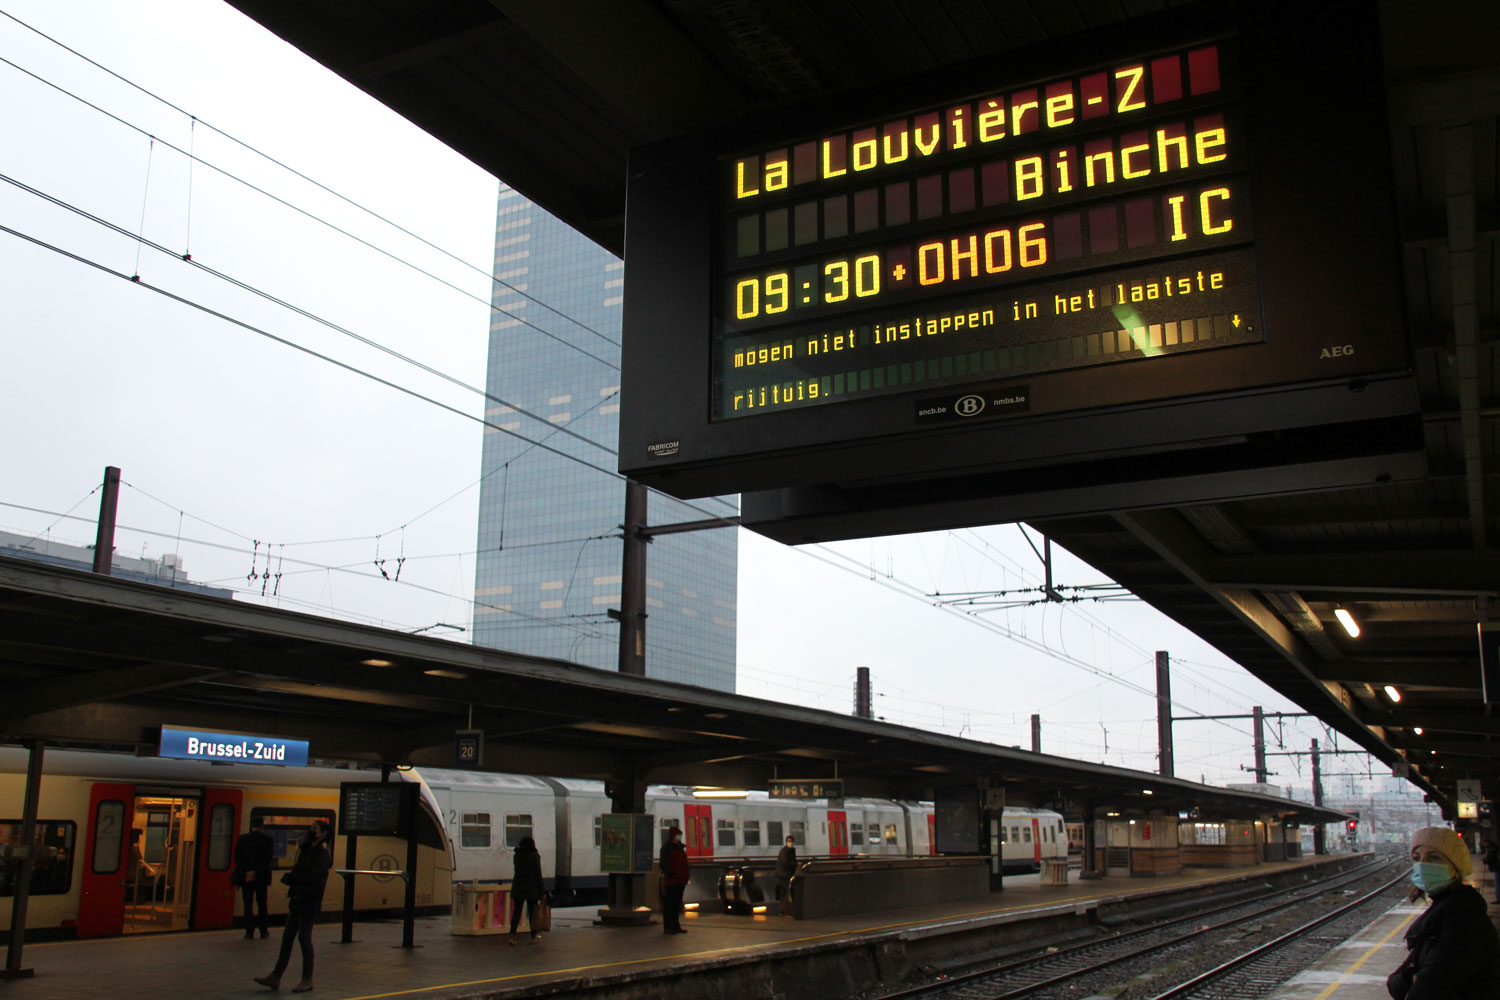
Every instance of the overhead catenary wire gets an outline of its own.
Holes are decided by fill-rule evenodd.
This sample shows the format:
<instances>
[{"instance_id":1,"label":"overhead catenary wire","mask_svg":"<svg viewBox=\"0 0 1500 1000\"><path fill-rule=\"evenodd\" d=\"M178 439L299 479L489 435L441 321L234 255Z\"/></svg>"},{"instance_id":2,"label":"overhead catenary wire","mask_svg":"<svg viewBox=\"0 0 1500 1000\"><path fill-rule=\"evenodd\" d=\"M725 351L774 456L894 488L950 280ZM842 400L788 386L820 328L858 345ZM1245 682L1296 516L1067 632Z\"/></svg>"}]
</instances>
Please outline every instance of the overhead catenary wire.
<instances>
[{"instance_id":1,"label":"overhead catenary wire","mask_svg":"<svg viewBox=\"0 0 1500 1000\"><path fill-rule=\"evenodd\" d=\"M168 108L190 119L190 134L194 134L197 125L201 124L224 138L411 238L532 302L616 347L620 344L593 327L557 309L523 289L516 287L375 211L249 143L212 124L28 23L1 9L0 14L29 31ZM191 169L193 144L189 143L189 199L191 199ZM185 248L184 257L189 255Z\"/></svg>"}]
</instances>

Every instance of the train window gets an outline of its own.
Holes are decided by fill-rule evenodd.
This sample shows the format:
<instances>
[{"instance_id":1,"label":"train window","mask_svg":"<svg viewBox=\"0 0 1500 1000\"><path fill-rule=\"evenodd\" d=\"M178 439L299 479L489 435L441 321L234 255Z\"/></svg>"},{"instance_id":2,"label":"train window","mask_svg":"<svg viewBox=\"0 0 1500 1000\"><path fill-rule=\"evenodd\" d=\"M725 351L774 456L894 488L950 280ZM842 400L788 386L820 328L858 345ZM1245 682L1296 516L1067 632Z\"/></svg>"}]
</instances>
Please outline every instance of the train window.
<instances>
[{"instance_id":1,"label":"train window","mask_svg":"<svg viewBox=\"0 0 1500 1000\"><path fill-rule=\"evenodd\" d=\"M850 823L849 828L849 838L850 846L855 847L864 845L864 831L863 824L859 823ZM872 843L876 842L876 832L872 829Z\"/></svg>"},{"instance_id":2,"label":"train window","mask_svg":"<svg viewBox=\"0 0 1500 1000\"><path fill-rule=\"evenodd\" d=\"M742 821L742 829L744 846L749 847L757 847L761 845L760 824L760 820L747 820Z\"/></svg>"},{"instance_id":3,"label":"train window","mask_svg":"<svg viewBox=\"0 0 1500 1000\"><path fill-rule=\"evenodd\" d=\"M885 840L887 844L894 845L899 845L899 840L897 826L894 824L886 824L885 831Z\"/></svg>"},{"instance_id":4,"label":"train window","mask_svg":"<svg viewBox=\"0 0 1500 1000\"><path fill-rule=\"evenodd\" d=\"M76 822L61 820L39 820L35 828L34 841L37 848L34 858L29 891L32 896L65 894L70 890L73 854L76 835ZM10 852L21 846L22 825L20 820L0 820L0 843ZM0 897L14 895L18 865L0 865Z\"/></svg>"},{"instance_id":5,"label":"train window","mask_svg":"<svg viewBox=\"0 0 1500 1000\"><path fill-rule=\"evenodd\" d=\"M1021 841L1020 832L1020 827L1016 826L1010 826L1010 842L1014 843L1018 843Z\"/></svg>"},{"instance_id":6,"label":"train window","mask_svg":"<svg viewBox=\"0 0 1500 1000\"><path fill-rule=\"evenodd\" d=\"M91 861L92 871L96 874L107 874L119 871L125 827L125 803L119 800L103 800L98 803L94 820L94 847Z\"/></svg>"},{"instance_id":7,"label":"train window","mask_svg":"<svg viewBox=\"0 0 1500 1000\"><path fill-rule=\"evenodd\" d=\"M235 808L232 803L222 802L213 805L209 812L208 850L206 862L209 871L223 871L231 867L235 834Z\"/></svg>"},{"instance_id":8,"label":"train window","mask_svg":"<svg viewBox=\"0 0 1500 1000\"><path fill-rule=\"evenodd\" d=\"M675 828L681 829L682 825L682 820L674 817L662 817L660 820L660 842L663 847L668 843L670 829Z\"/></svg>"},{"instance_id":9,"label":"train window","mask_svg":"<svg viewBox=\"0 0 1500 1000\"><path fill-rule=\"evenodd\" d=\"M491 818L488 812L466 812L461 814L460 835L460 848L486 849L491 846Z\"/></svg>"},{"instance_id":10,"label":"train window","mask_svg":"<svg viewBox=\"0 0 1500 1000\"><path fill-rule=\"evenodd\" d=\"M791 820L789 834L793 839L796 846L801 847L805 847L807 842L806 833L806 825L805 821L797 820Z\"/></svg>"},{"instance_id":11,"label":"train window","mask_svg":"<svg viewBox=\"0 0 1500 1000\"><path fill-rule=\"evenodd\" d=\"M1032 843L1033 839L1031 829L1028 827L1022 827L1023 841L1025 843Z\"/></svg>"},{"instance_id":12,"label":"train window","mask_svg":"<svg viewBox=\"0 0 1500 1000\"><path fill-rule=\"evenodd\" d=\"M1008 828L1003 824L999 826L999 838L1001 843L1003 844L1008 842Z\"/></svg>"},{"instance_id":13,"label":"train window","mask_svg":"<svg viewBox=\"0 0 1500 1000\"><path fill-rule=\"evenodd\" d=\"M767 822L767 830L768 844L779 847L783 846L785 835L783 822L778 820L771 820Z\"/></svg>"},{"instance_id":14,"label":"train window","mask_svg":"<svg viewBox=\"0 0 1500 1000\"><path fill-rule=\"evenodd\" d=\"M505 814L505 847L512 849L516 848L523 838L533 836L532 814Z\"/></svg>"},{"instance_id":15,"label":"train window","mask_svg":"<svg viewBox=\"0 0 1500 1000\"><path fill-rule=\"evenodd\" d=\"M731 819L719 819L716 824L717 828L717 847L737 847L737 835L736 822Z\"/></svg>"},{"instance_id":16,"label":"train window","mask_svg":"<svg viewBox=\"0 0 1500 1000\"><path fill-rule=\"evenodd\" d=\"M295 859L297 848L302 838L311 827L313 820L322 819L335 829L335 812L327 809L283 808L254 807L250 813L252 821L258 817L263 823L263 832L273 838L273 868L289 868Z\"/></svg>"}]
</instances>

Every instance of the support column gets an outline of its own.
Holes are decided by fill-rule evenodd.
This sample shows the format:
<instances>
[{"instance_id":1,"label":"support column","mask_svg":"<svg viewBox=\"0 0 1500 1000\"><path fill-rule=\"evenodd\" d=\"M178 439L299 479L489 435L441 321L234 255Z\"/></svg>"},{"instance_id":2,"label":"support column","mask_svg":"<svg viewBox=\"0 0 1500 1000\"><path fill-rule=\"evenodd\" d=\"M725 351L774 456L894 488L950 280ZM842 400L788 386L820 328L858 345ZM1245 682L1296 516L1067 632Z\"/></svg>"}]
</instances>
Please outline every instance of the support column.
<instances>
[{"instance_id":1,"label":"support column","mask_svg":"<svg viewBox=\"0 0 1500 1000\"><path fill-rule=\"evenodd\" d=\"M1156 672L1158 715L1159 771L1162 776L1170 777L1174 776L1171 703L1170 696L1169 654L1165 651L1156 651Z\"/></svg>"},{"instance_id":2,"label":"support column","mask_svg":"<svg viewBox=\"0 0 1500 1000\"><path fill-rule=\"evenodd\" d=\"M21 836L21 858L12 903L11 926L6 964L1 979L31 978L34 973L32 969L22 968L21 963L36 842L39 796L43 770L44 744L40 738L28 742L29 756L22 811Z\"/></svg>"},{"instance_id":3,"label":"support column","mask_svg":"<svg viewBox=\"0 0 1500 1000\"><path fill-rule=\"evenodd\" d=\"M613 926L652 924L652 911L646 897L647 878L645 873L629 874L611 873L608 877L608 905L598 910L596 923ZM611 812L616 813L640 814L646 812L645 797L647 784L643 772L632 766L626 776L606 782L605 791L611 801ZM653 857L657 854L653 838ZM652 836L657 836L653 827Z\"/></svg>"},{"instance_id":4,"label":"support column","mask_svg":"<svg viewBox=\"0 0 1500 1000\"><path fill-rule=\"evenodd\" d=\"M97 523L93 570L97 574L107 575L111 574L117 513L118 495L121 471L118 467L109 466L105 470L100 505L100 511Z\"/></svg>"},{"instance_id":5,"label":"support column","mask_svg":"<svg viewBox=\"0 0 1500 1000\"><path fill-rule=\"evenodd\" d=\"M647 525L648 494L645 485L627 479L623 535L622 580L620 620L619 672L645 677L646 562L649 538L645 532Z\"/></svg>"},{"instance_id":6,"label":"support column","mask_svg":"<svg viewBox=\"0 0 1500 1000\"><path fill-rule=\"evenodd\" d=\"M1254 747L1254 773L1256 782L1262 784L1266 783L1268 778L1264 732L1264 714L1261 706L1254 706L1252 710Z\"/></svg>"},{"instance_id":7,"label":"support column","mask_svg":"<svg viewBox=\"0 0 1500 1000\"><path fill-rule=\"evenodd\" d=\"M1092 799L1084 801L1084 836L1083 840L1084 858L1080 879L1100 879L1103 873L1099 870L1096 852L1097 848L1095 827L1096 821L1096 805Z\"/></svg>"},{"instance_id":8,"label":"support column","mask_svg":"<svg viewBox=\"0 0 1500 1000\"><path fill-rule=\"evenodd\" d=\"M1041 753L1041 719L1039 714L1032 714L1030 718L1031 722L1031 751L1034 753Z\"/></svg>"},{"instance_id":9,"label":"support column","mask_svg":"<svg viewBox=\"0 0 1500 1000\"><path fill-rule=\"evenodd\" d=\"M1312 785L1313 805L1321 807L1323 803L1318 739L1312 739L1311 745ZM1314 828L1314 854L1320 856L1326 854L1325 824L1319 821Z\"/></svg>"}]
</instances>

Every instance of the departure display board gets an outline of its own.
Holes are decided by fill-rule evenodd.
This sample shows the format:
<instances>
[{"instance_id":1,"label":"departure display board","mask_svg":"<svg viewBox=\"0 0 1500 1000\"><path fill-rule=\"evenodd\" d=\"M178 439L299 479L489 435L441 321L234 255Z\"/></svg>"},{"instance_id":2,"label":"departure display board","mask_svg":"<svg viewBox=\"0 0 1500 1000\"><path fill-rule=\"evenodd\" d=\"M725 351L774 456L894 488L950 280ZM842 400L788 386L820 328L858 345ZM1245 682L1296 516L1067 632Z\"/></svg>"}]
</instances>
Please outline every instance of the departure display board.
<instances>
[{"instance_id":1,"label":"departure display board","mask_svg":"<svg viewBox=\"0 0 1500 1000\"><path fill-rule=\"evenodd\" d=\"M417 805L418 785L407 782L343 782L340 786L339 834L344 836L353 835L372 835L406 838L412 829Z\"/></svg>"},{"instance_id":2,"label":"departure display board","mask_svg":"<svg viewBox=\"0 0 1500 1000\"><path fill-rule=\"evenodd\" d=\"M1193 5L907 77L782 106L633 150L627 192L619 471L683 499L740 492L744 525L798 542L1241 496L1406 477L1419 450L1393 199L1375 7L1266 2Z\"/></svg>"},{"instance_id":3,"label":"departure display board","mask_svg":"<svg viewBox=\"0 0 1500 1000\"><path fill-rule=\"evenodd\" d=\"M963 100L724 156L719 165L713 416L726 419L1079 367L1133 362L1260 340L1258 278L1253 254L1232 251L1252 244L1254 231L1246 169L1249 141L1238 111L1238 78L1231 47L1210 42L1033 83L997 79L995 89ZM979 389L952 402L914 398L915 416L924 421L969 418L988 410L1026 410L1026 392Z\"/></svg>"}]
</instances>

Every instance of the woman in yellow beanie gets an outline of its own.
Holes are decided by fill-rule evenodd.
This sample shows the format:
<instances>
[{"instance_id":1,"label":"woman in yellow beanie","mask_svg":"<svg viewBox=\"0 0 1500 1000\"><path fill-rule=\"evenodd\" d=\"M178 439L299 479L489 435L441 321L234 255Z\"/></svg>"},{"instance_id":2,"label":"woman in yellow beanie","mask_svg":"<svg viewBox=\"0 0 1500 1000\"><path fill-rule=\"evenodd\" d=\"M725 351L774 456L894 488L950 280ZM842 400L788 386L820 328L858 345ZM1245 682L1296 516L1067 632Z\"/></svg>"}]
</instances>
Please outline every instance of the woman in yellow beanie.
<instances>
[{"instance_id":1,"label":"woman in yellow beanie","mask_svg":"<svg viewBox=\"0 0 1500 1000\"><path fill-rule=\"evenodd\" d=\"M1389 994L1397 1000L1500 1000L1500 939L1488 914L1488 905L1480 893L1462 881L1473 873L1470 851L1455 831L1443 827L1428 827L1417 830L1411 840L1412 881L1419 895L1427 894L1432 904L1410 927L1405 936L1409 951L1405 960L1386 981Z\"/></svg>"}]
</instances>

